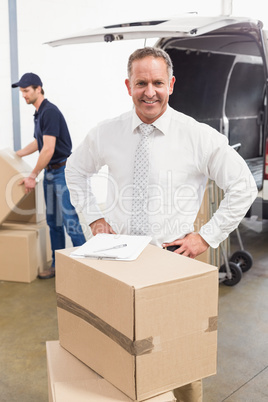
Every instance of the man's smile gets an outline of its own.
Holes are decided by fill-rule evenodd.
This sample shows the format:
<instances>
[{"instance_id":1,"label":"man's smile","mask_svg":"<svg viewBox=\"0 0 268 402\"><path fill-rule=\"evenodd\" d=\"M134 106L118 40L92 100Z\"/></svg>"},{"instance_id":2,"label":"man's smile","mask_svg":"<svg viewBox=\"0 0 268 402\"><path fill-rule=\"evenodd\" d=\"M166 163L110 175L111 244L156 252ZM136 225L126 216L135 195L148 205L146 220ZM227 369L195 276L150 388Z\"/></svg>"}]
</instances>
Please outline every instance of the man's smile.
<instances>
[{"instance_id":1,"label":"man's smile","mask_svg":"<svg viewBox=\"0 0 268 402\"><path fill-rule=\"evenodd\" d=\"M159 101L157 100L150 101L142 99L142 103L143 102L147 104L153 104Z\"/></svg>"}]
</instances>

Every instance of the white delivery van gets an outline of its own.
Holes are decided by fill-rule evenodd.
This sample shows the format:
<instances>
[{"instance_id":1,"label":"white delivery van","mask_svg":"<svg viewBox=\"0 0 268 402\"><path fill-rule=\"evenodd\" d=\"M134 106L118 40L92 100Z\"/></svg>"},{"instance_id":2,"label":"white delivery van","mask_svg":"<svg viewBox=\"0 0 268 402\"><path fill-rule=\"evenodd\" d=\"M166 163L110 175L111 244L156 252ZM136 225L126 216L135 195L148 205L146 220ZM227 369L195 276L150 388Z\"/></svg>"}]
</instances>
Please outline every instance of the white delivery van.
<instances>
[{"instance_id":1,"label":"white delivery van","mask_svg":"<svg viewBox=\"0 0 268 402\"><path fill-rule=\"evenodd\" d=\"M239 152L246 161L254 176L259 190L259 195L247 215L256 215L260 218L268 219L268 152L267 103L268 57L267 32L263 30L263 22L247 18L226 16L212 17L201 17L194 14L190 14L170 20L135 22L103 27L99 29L91 30L69 37L53 41L47 44L54 46L103 41L107 42L146 38L159 38L155 45L169 53L174 65L174 74L176 78L176 84L174 92L170 99L170 105L174 108L214 127L224 135L228 137L230 145L241 144Z\"/></svg>"}]
</instances>

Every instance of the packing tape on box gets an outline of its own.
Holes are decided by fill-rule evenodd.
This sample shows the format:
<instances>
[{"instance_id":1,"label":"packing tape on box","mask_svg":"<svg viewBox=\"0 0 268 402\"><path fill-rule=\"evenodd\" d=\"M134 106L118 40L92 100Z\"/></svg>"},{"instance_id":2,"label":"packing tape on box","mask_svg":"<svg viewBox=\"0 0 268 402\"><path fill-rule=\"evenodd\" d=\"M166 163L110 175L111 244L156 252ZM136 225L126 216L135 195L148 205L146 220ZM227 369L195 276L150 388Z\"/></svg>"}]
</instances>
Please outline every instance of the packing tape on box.
<instances>
[{"instance_id":1,"label":"packing tape on box","mask_svg":"<svg viewBox=\"0 0 268 402\"><path fill-rule=\"evenodd\" d=\"M208 322L208 327L205 332L212 332L217 330L218 317L216 316L212 317L209 317Z\"/></svg>"},{"instance_id":2,"label":"packing tape on box","mask_svg":"<svg viewBox=\"0 0 268 402\"><path fill-rule=\"evenodd\" d=\"M66 297L57 293L57 306L82 319L97 329L110 338L129 353L134 356L138 356L152 352L154 348L154 341L153 337L149 337L145 339L133 341L97 316L77 303Z\"/></svg>"}]
</instances>

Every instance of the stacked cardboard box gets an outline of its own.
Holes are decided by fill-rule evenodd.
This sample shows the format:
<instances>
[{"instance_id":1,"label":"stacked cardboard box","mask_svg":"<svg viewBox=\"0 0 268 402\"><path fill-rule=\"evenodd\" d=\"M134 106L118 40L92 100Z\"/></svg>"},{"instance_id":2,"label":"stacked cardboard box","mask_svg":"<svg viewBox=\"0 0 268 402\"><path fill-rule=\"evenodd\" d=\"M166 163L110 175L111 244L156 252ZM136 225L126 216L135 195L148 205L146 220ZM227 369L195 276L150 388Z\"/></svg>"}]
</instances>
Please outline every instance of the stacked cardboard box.
<instances>
[{"instance_id":1,"label":"stacked cardboard box","mask_svg":"<svg viewBox=\"0 0 268 402\"><path fill-rule=\"evenodd\" d=\"M132 402L129 398L92 370L60 346L59 341L50 341L46 343L47 359L48 385L49 402L120 402ZM148 402L175 402L175 398L172 392L167 392L157 397L149 399Z\"/></svg>"},{"instance_id":2,"label":"stacked cardboard box","mask_svg":"<svg viewBox=\"0 0 268 402\"><path fill-rule=\"evenodd\" d=\"M149 245L135 261L111 261L88 259L75 259L69 256L73 249L60 250L56 252L56 290L57 294L59 339L61 346L104 378L131 399L140 401L151 398L189 383L216 373L218 291L218 271L216 267Z\"/></svg>"},{"instance_id":3,"label":"stacked cardboard box","mask_svg":"<svg viewBox=\"0 0 268 402\"><path fill-rule=\"evenodd\" d=\"M45 219L45 212L43 190L43 185L42 180L37 184L35 190L26 195L24 191L24 186L20 184L21 180L29 175L32 169L25 161L17 156L15 152L9 149L0 150L0 169L1 169L0 182L0 280L24 282L31 282L37 277L38 273L46 268L50 258L50 244L47 225Z\"/></svg>"},{"instance_id":4,"label":"stacked cardboard box","mask_svg":"<svg viewBox=\"0 0 268 402\"><path fill-rule=\"evenodd\" d=\"M48 227L46 221L42 221L38 223L33 224L29 223L22 224L21 222L10 222L8 221L3 223L0 227L0 236L5 235L5 231L8 231L16 237L17 233L26 232L35 233L35 240L31 242L31 253L34 253L36 250L37 266L40 273L47 268L48 263L51 259L51 252L49 232ZM36 266L35 268L35 278L36 276ZM13 249L16 249L16 243L15 246Z\"/></svg>"}]
</instances>

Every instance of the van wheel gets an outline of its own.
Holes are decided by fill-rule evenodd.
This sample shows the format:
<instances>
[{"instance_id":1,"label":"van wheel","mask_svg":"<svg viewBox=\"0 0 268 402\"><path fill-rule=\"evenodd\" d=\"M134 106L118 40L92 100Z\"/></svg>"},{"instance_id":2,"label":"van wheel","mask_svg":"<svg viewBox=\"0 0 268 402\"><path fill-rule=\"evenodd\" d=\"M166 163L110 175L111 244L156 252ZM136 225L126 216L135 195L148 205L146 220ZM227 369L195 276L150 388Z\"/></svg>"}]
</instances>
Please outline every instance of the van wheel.
<instances>
[{"instance_id":1,"label":"van wheel","mask_svg":"<svg viewBox=\"0 0 268 402\"><path fill-rule=\"evenodd\" d=\"M233 286L240 282L240 281L242 277L242 271L240 267L233 262L229 262L229 266L231 271L232 277L231 279L227 278L227 279L223 281L223 284L227 286ZM220 267L219 272L226 272L226 268L225 264Z\"/></svg>"},{"instance_id":2,"label":"van wheel","mask_svg":"<svg viewBox=\"0 0 268 402\"><path fill-rule=\"evenodd\" d=\"M247 271L252 267L253 263L253 259L250 253L246 251L243 250L235 252L232 256L231 255L230 261L233 262L241 268L242 272L246 272Z\"/></svg>"}]
</instances>

